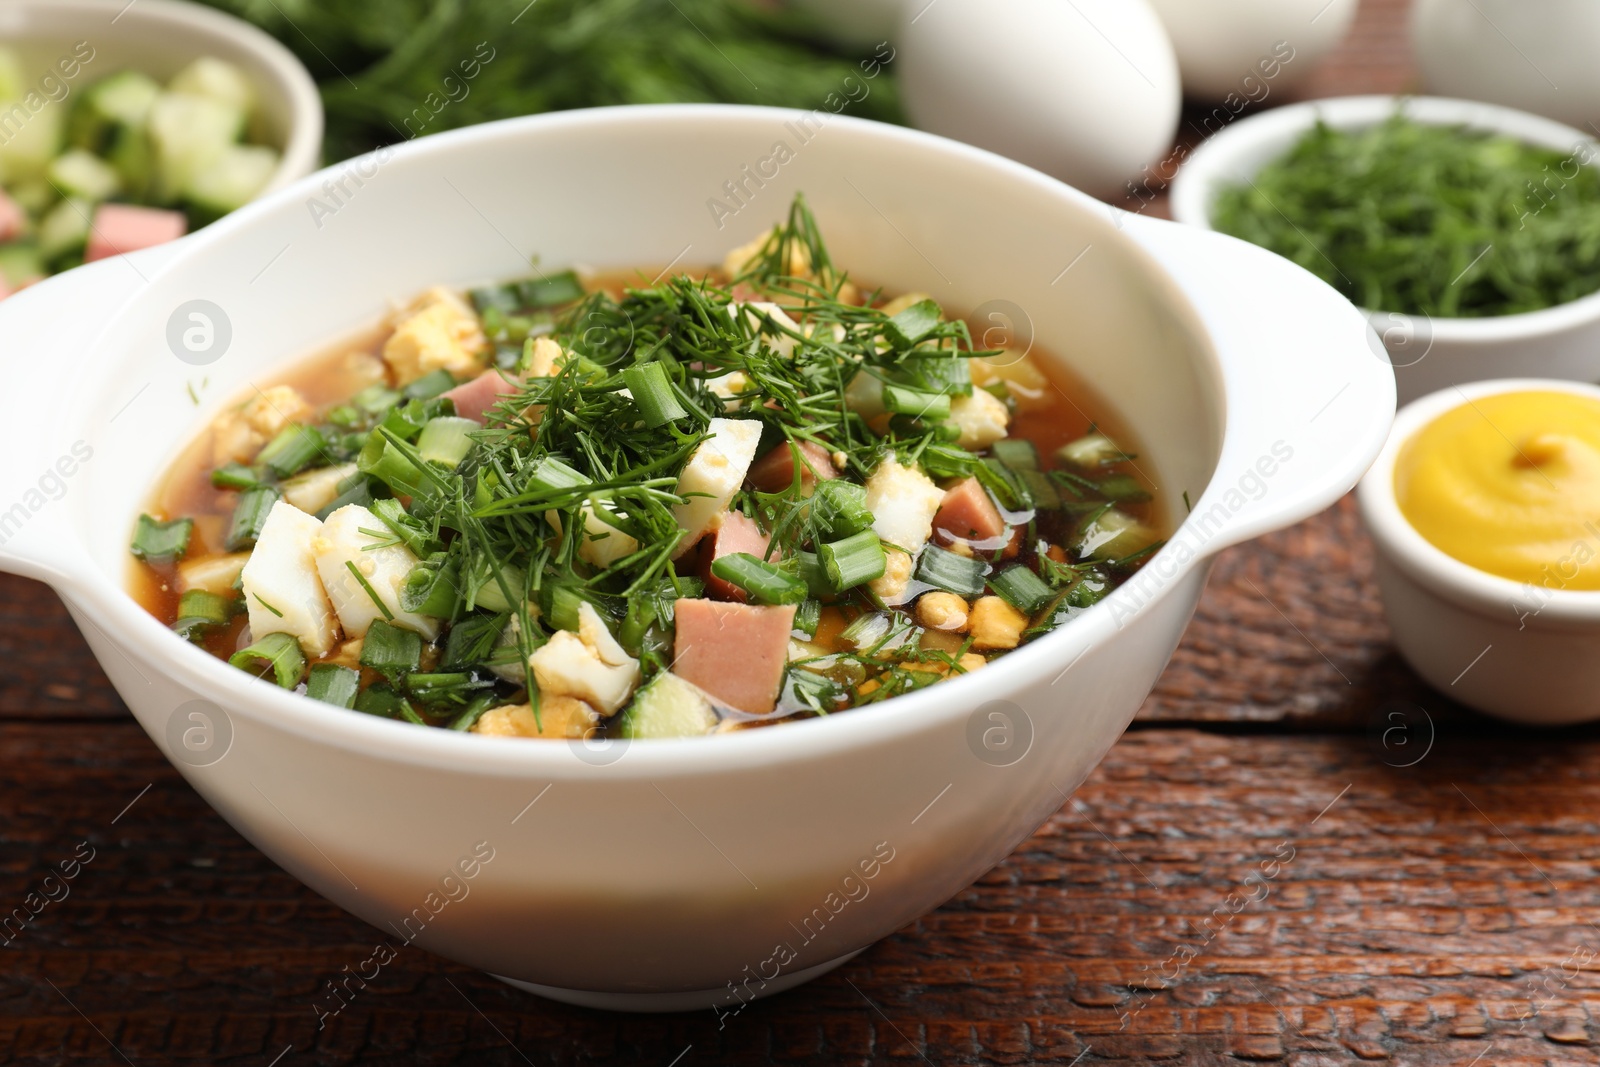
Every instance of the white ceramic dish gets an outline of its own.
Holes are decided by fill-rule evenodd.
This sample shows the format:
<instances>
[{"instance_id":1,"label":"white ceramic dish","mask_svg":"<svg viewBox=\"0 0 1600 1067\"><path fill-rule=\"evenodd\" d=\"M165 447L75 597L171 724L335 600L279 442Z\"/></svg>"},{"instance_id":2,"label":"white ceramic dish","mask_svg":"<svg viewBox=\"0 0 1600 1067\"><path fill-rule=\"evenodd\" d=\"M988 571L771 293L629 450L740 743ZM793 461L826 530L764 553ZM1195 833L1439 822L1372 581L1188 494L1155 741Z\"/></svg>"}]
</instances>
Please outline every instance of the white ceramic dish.
<instances>
[{"instance_id":1,"label":"white ceramic dish","mask_svg":"<svg viewBox=\"0 0 1600 1067\"><path fill-rule=\"evenodd\" d=\"M495 123L422 139L341 169L366 176L331 218L307 211L325 176L316 175L171 246L87 266L0 304L11 395L30 397L4 424L0 566L53 583L144 728L216 810L285 869L382 931L561 999L616 1008L682 1008L773 992L820 972L938 905L1002 859L1080 784L1129 722L1179 641L1218 549L1318 512L1349 489L1382 445L1394 408L1390 368L1370 356L1361 314L1308 273L1245 243L1156 220L1108 217L1104 205L1014 162L922 133L838 117L797 145L801 113L756 108L677 106L589 110ZM1085 375L1137 430L1169 513L1194 512L1139 577L1077 620L982 671L864 711L706 739L592 747L467 736L332 710L253 679L178 639L123 592L131 525L165 464L229 399L428 285L522 274L534 252L548 265L708 264L770 226L803 189L836 258L861 277L927 291L954 309L1005 299L1050 350ZM168 333L198 299L229 343L203 367L176 358ZM794 152L723 226L710 204L782 141ZM478 846L494 853L447 906L443 878ZM41 475L72 467L65 489L59 502L39 493Z\"/></svg>"},{"instance_id":2,"label":"white ceramic dish","mask_svg":"<svg viewBox=\"0 0 1600 1067\"><path fill-rule=\"evenodd\" d=\"M136 69L164 82L197 57L208 55L228 60L245 71L257 89L268 141L283 152L279 168L263 193L274 191L310 173L319 163L324 121L320 98L308 71L283 45L252 25L218 10L173 0L0 0L0 42L18 51L26 71L46 71L78 41L89 42L94 56L68 84L68 95L44 106L66 106L84 85L122 69Z\"/></svg>"},{"instance_id":3,"label":"white ceramic dish","mask_svg":"<svg viewBox=\"0 0 1600 1067\"><path fill-rule=\"evenodd\" d=\"M1377 545L1377 579L1395 641L1403 656L1425 680L1452 699L1482 711L1517 722L1560 726L1600 717L1600 592L1533 588L1461 563L1426 540L1404 517L1394 495L1394 465L1404 443L1436 417L1477 398L1525 390L1558 390L1600 399L1600 386L1543 379L1502 379L1444 389L1405 406L1397 415L1389 442L1359 486L1360 512Z\"/></svg>"},{"instance_id":4,"label":"white ceramic dish","mask_svg":"<svg viewBox=\"0 0 1600 1067\"><path fill-rule=\"evenodd\" d=\"M1511 376L1593 380L1600 377L1600 292L1538 312L1489 318L1449 319L1369 311L1376 334L1385 344L1376 354L1393 362L1401 404L1450 385ZM1359 129L1380 123L1400 106L1410 118L1424 123L1455 124L1507 134L1533 144L1582 153L1577 160L1591 159L1600 149L1591 136L1548 119L1504 107L1468 101L1426 97L1361 96L1312 101L1279 108L1236 122L1202 144L1180 170L1172 190L1172 212L1177 221L1210 229L1210 211L1221 188L1243 182L1283 154L1319 119L1337 128Z\"/></svg>"}]
</instances>

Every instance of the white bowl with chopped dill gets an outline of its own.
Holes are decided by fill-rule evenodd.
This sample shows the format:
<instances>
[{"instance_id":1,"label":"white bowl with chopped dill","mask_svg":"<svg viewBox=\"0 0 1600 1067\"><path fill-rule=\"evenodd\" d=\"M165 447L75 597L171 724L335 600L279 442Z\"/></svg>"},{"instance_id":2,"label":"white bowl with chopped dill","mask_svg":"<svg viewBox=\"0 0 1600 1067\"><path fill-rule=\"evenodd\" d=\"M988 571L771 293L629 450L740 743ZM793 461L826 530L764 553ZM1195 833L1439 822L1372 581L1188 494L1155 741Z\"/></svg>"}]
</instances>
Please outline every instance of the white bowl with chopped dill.
<instances>
[{"instance_id":1,"label":"white bowl with chopped dill","mask_svg":"<svg viewBox=\"0 0 1600 1067\"><path fill-rule=\"evenodd\" d=\"M1600 378L1600 174L1594 167L1600 144L1578 129L1517 110L1478 102L1427 97L1363 96L1312 101L1278 109L1238 122L1201 145L1181 170L1172 189L1172 213L1181 222L1233 234L1286 256L1333 284L1367 312L1374 328L1373 354L1394 366L1401 403L1451 385L1511 375L1585 380Z\"/></svg>"}]
</instances>

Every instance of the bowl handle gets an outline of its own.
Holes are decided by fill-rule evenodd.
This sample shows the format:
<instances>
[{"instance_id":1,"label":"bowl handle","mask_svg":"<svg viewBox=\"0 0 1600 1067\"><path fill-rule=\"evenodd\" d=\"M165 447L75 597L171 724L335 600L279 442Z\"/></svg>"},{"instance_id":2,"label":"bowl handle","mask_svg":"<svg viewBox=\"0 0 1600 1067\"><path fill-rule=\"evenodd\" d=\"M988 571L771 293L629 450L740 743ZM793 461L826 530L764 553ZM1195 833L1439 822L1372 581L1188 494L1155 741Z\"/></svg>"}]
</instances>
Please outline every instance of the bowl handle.
<instances>
[{"instance_id":1,"label":"bowl handle","mask_svg":"<svg viewBox=\"0 0 1600 1067\"><path fill-rule=\"evenodd\" d=\"M142 291L182 241L87 264L28 287L0 302L0 354L10 417L0 424L0 487L0 569L60 586L71 586L85 572L83 549L78 539L67 533L66 507L40 493L40 474L76 456L52 431L51 420L67 409L68 398L77 390L91 388L102 373L92 356L97 338L119 307Z\"/></svg>"},{"instance_id":2,"label":"bowl handle","mask_svg":"<svg viewBox=\"0 0 1600 1067\"><path fill-rule=\"evenodd\" d=\"M1203 556L1315 515L1348 493L1375 459L1386 440L1395 411L1396 383L1382 345L1362 313L1329 285L1282 257L1230 236L1161 220L1123 214L1122 226L1176 281L1209 334L1218 356L1227 424L1215 473L1185 523L1194 555Z\"/></svg>"}]
</instances>

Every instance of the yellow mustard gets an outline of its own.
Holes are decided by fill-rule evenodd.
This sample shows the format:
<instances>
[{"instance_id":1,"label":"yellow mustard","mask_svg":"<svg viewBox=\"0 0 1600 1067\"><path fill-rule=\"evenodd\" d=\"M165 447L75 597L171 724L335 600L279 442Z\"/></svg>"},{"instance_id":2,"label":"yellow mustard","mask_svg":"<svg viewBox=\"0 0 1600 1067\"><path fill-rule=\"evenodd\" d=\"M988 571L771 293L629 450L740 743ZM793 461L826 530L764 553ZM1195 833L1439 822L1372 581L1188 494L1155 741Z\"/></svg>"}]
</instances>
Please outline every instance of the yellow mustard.
<instances>
[{"instance_id":1,"label":"yellow mustard","mask_svg":"<svg viewBox=\"0 0 1600 1067\"><path fill-rule=\"evenodd\" d=\"M1401 511L1424 538L1457 560L1492 574L1553 589L1600 590L1600 400L1558 391L1527 391L1483 397L1463 404L1433 420L1404 444L1395 466L1394 487Z\"/></svg>"}]
</instances>

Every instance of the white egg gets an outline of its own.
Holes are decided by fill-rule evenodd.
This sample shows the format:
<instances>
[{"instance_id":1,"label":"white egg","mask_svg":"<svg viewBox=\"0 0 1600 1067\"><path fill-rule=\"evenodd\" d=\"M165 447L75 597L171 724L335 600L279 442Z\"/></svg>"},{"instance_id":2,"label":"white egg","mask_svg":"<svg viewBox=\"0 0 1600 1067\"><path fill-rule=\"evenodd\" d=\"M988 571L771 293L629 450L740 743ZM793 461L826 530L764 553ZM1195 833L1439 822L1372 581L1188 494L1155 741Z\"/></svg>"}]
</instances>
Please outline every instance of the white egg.
<instances>
[{"instance_id":1,"label":"white egg","mask_svg":"<svg viewBox=\"0 0 1600 1067\"><path fill-rule=\"evenodd\" d=\"M909 10L897 40L899 81L907 114L917 127L1009 156L1097 196L1120 199L1128 181L1168 152L1175 134L1181 101L1177 63L1163 27L1145 0L940 0L927 4L919 12Z\"/></svg>"},{"instance_id":2,"label":"white egg","mask_svg":"<svg viewBox=\"0 0 1600 1067\"><path fill-rule=\"evenodd\" d=\"M928 0L788 0L788 6L806 13L814 19L834 41L853 48L868 49L893 37L903 10L909 3L918 8Z\"/></svg>"},{"instance_id":3,"label":"white egg","mask_svg":"<svg viewBox=\"0 0 1600 1067\"><path fill-rule=\"evenodd\" d=\"M1596 64L1596 42L1600 40L1600 7L1591 0L1509 0L1419 0L1413 10L1412 33L1414 49L1425 87L1433 94L1489 102L1534 112L1591 133L1600 121L1600 64Z\"/></svg>"},{"instance_id":4,"label":"white egg","mask_svg":"<svg viewBox=\"0 0 1600 1067\"><path fill-rule=\"evenodd\" d=\"M1305 78L1324 55L1340 44L1355 16L1359 0L1149 0L1166 27L1178 58L1185 93L1206 101L1220 101L1231 95L1258 101L1271 92Z\"/></svg>"}]
</instances>

